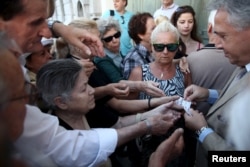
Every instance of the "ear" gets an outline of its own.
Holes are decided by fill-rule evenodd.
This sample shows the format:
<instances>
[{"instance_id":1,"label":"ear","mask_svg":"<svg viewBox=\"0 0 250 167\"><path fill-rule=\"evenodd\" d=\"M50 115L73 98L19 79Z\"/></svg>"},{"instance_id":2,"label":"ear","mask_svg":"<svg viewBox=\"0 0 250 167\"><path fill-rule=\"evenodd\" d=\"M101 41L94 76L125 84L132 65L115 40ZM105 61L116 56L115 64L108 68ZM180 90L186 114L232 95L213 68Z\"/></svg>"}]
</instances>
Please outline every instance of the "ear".
<instances>
[{"instance_id":1,"label":"ear","mask_svg":"<svg viewBox=\"0 0 250 167\"><path fill-rule=\"evenodd\" d=\"M142 41L144 39L144 35L138 34L139 37Z\"/></svg>"},{"instance_id":2,"label":"ear","mask_svg":"<svg viewBox=\"0 0 250 167\"><path fill-rule=\"evenodd\" d=\"M210 34L214 32L212 31L213 29L213 27L211 23L209 23L208 25L207 32Z\"/></svg>"},{"instance_id":3,"label":"ear","mask_svg":"<svg viewBox=\"0 0 250 167\"><path fill-rule=\"evenodd\" d=\"M64 99L60 96L56 97L55 96L54 101L55 105L62 110L67 110L68 109L68 105L65 100L66 99Z\"/></svg>"}]
</instances>

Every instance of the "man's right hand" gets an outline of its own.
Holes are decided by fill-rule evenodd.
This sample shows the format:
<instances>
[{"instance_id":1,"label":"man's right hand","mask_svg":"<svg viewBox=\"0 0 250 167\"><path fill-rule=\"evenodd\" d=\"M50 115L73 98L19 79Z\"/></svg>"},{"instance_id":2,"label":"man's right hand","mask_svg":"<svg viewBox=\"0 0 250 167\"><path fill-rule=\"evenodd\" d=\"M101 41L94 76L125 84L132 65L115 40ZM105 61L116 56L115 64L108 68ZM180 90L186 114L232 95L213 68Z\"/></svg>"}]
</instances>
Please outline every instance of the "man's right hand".
<instances>
[{"instance_id":1,"label":"man's right hand","mask_svg":"<svg viewBox=\"0 0 250 167\"><path fill-rule=\"evenodd\" d=\"M187 87L184 92L184 99L188 101L205 101L207 100L209 96L209 92L208 89L200 87L196 85L191 85Z\"/></svg>"}]
</instances>

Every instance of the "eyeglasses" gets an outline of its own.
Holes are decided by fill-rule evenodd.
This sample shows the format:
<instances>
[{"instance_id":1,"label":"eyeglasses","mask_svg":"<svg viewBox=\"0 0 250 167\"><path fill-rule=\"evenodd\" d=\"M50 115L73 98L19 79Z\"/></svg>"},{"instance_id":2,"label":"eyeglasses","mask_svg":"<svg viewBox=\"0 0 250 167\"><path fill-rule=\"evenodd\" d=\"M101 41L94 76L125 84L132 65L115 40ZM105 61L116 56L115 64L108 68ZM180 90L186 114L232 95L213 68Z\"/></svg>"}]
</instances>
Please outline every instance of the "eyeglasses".
<instances>
[{"instance_id":1,"label":"eyeglasses","mask_svg":"<svg viewBox=\"0 0 250 167\"><path fill-rule=\"evenodd\" d=\"M169 44L153 44L154 49L156 52L160 52L164 51L165 47L166 47L168 51L173 52L177 50L179 46L179 44L177 43L173 43Z\"/></svg>"},{"instance_id":2,"label":"eyeglasses","mask_svg":"<svg viewBox=\"0 0 250 167\"><path fill-rule=\"evenodd\" d=\"M121 32L119 30L118 32L113 35L114 36L109 36L101 39L106 42L110 42L114 39L112 38L119 38L121 36Z\"/></svg>"},{"instance_id":3,"label":"eyeglasses","mask_svg":"<svg viewBox=\"0 0 250 167\"><path fill-rule=\"evenodd\" d=\"M13 98L12 98L8 101L12 102L10 101L15 101L23 99L27 99L28 100L28 104L35 104L36 101L38 96L38 91L36 87L36 86L29 82L25 81L25 86L24 84L26 95L21 96Z\"/></svg>"}]
</instances>

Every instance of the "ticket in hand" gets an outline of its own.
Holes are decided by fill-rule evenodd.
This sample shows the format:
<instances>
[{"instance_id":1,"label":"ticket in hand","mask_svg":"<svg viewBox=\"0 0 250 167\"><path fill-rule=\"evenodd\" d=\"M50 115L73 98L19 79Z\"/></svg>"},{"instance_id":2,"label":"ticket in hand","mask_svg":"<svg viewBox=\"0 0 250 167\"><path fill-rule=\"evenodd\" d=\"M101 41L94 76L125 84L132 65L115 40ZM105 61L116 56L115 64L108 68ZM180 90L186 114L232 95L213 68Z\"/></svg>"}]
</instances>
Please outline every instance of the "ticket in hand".
<instances>
[{"instance_id":1,"label":"ticket in hand","mask_svg":"<svg viewBox=\"0 0 250 167\"><path fill-rule=\"evenodd\" d=\"M179 99L175 101L176 104L182 106L187 114L190 115L191 115L190 109L191 105L191 102L184 100L181 96Z\"/></svg>"}]
</instances>

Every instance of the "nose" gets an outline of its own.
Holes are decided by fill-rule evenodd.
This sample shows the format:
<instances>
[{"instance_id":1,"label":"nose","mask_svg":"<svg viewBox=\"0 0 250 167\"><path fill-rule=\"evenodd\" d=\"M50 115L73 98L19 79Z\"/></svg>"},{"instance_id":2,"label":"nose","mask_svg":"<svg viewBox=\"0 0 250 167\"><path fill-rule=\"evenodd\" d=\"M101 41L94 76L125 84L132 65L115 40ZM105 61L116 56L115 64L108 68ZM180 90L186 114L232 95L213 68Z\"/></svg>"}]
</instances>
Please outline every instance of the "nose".
<instances>
[{"instance_id":1,"label":"nose","mask_svg":"<svg viewBox=\"0 0 250 167\"><path fill-rule=\"evenodd\" d=\"M163 52L164 53L168 53L168 50L166 46L165 45Z\"/></svg>"},{"instance_id":2,"label":"nose","mask_svg":"<svg viewBox=\"0 0 250 167\"><path fill-rule=\"evenodd\" d=\"M88 84L89 90L89 95L93 95L95 91L94 88L89 85Z\"/></svg>"},{"instance_id":3,"label":"nose","mask_svg":"<svg viewBox=\"0 0 250 167\"><path fill-rule=\"evenodd\" d=\"M45 23L42 25L40 32L39 30L39 34L41 37L50 38L52 37L52 34L47 24L47 22L43 22Z\"/></svg>"},{"instance_id":4,"label":"nose","mask_svg":"<svg viewBox=\"0 0 250 167\"><path fill-rule=\"evenodd\" d=\"M221 41L220 37L217 36L215 39L215 47L219 49L222 49L223 48L222 39Z\"/></svg>"}]
</instances>

